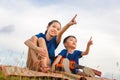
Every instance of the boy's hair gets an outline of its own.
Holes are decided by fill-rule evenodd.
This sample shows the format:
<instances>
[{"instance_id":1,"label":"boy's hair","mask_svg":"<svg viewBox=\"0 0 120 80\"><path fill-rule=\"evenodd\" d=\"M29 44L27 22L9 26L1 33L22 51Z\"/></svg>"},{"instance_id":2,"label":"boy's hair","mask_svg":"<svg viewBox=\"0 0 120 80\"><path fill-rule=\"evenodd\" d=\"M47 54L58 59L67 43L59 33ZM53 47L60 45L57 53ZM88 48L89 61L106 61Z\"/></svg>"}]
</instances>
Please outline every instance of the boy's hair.
<instances>
[{"instance_id":1,"label":"boy's hair","mask_svg":"<svg viewBox=\"0 0 120 80\"><path fill-rule=\"evenodd\" d=\"M66 43L67 39L71 37L75 38L77 40L75 36L71 35L69 37L68 35L65 39L64 37L63 44Z\"/></svg>"}]
</instances>

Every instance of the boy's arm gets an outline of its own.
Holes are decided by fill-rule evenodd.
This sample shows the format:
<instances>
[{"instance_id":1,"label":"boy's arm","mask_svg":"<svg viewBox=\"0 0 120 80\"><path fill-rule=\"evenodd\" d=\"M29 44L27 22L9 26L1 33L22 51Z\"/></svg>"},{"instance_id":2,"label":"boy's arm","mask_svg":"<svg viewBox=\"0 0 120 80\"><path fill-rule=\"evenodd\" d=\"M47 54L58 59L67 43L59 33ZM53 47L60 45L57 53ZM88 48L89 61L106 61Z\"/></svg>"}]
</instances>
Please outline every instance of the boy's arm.
<instances>
[{"instance_id":1,"label":"boy's arm","mask_svg":"<svg viewBox=\"0 0 120 80\"><path fill-rule=\"evenodd\" d=\"M53 61L52 67L52 71L55 71L55 67L57 63L58 65L58 63L62 57L61 55L58 55L54 62Z\"/></svg>"},{"instance_id":2,"label":"boy's arm","mask_svg":"<svg viewBox=\"0 0 120 80\"><path fill-rule=\"evenodd\" d=\"M82 52L82 55L88 55L90 48L90 47L93 43L92 42L92 37L91 37L87 44L86 50Z\"/></svg>"},{"instance_id":3,"label":"boy's arm","mask_svg":"<svg viewBox=\"0 0 120 80\"><path fill-rule=\"evenodd\" d=\"M77 15L75 15L69 23L65 25L59 33L58 33L56 41L58 44L60 42L62 35L70 26L76 24L76 23L75 19Z\"/></svg>"}]
</instances>

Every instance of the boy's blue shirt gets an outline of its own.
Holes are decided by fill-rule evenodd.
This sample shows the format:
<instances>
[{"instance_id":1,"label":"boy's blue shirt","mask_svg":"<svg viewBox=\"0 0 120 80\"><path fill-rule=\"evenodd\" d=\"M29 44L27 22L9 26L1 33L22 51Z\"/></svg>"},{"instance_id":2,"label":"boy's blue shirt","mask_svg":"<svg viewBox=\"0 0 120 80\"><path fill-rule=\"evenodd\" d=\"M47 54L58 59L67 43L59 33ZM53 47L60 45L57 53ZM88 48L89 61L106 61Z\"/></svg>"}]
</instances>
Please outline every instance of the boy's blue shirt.
<instances>
[{"instance_id":1,"label":"boy's blue shirt","mask_svg":"<svg viewBox=\"0 0 120 80\"><path fill-rule=\"evenodd\" d=\"M79 58L83 57L82 56L81 53L82 55L82 51L76 50L71 54L72 53L67 53L69 52L65 49L64 49L58 54L65 58L69 58L67 59L75 61L78 65L79 63Z\"/></svg>"},{"instance_id":2,"label":"boy's blue shirt","mask_svg":"<svg viewBox=\"0 0 120 80\"><path fill-rule=\"evenodd\" d=\"M71 54L69 53L68 52L66 49L64 49L58 54L60 55L64 58L68 58L71 62L71 60L77 62L75 63L79 64L79 58L83 57L82 56L81 53L82 55L82 51L76 50ZM72 73L76 74L78 72L77 68L76 70L72 71Z\"/></svg>"}]
</instances>

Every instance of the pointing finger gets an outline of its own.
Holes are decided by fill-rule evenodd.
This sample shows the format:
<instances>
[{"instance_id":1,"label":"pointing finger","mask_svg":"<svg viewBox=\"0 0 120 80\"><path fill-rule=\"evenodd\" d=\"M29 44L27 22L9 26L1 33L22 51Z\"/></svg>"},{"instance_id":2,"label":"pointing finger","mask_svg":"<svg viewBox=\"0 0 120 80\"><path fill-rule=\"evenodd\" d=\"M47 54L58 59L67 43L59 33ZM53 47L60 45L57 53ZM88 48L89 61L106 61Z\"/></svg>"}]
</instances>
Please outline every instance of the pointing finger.
<instances>
[{"instance_id":1,"label":"pointing finger","mask_svg":"<svg viewBox=\"0 0 120 80\"><path fill-rule=\"evenodd\" d=\"M91 35L90 40L92 40L92 36Z\"/></svg>"},{"instance_id":2,"label":"pointing finger","mask_svg":"<svg viewBox=\"0 0 120 80\"><path fill-rule=\"evenodd\" d=\"M74 20L76 18L77 14L71 19Z\"/></svg>"}]
</instances>

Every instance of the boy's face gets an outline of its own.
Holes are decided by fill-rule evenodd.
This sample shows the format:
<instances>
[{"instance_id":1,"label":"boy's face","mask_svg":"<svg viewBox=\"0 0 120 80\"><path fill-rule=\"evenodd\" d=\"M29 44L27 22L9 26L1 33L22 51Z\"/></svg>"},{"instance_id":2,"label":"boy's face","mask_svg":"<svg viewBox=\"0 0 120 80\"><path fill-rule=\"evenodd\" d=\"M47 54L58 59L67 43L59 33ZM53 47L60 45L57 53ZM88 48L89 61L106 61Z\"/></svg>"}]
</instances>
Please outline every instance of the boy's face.
<instances>
[{"instance_id":1,"label":"boy's face","mask_svg":"<svg viewBox=\"0 0 120 80\"><path fill-rule=\"evenodd\" d=\"M77 40L73 37L69 37L64 44L66 48L70 48L75 49L77 45Z\"/></svg>"},{"instance_id":2,"label":"boy's face","mask_svg":"<svg viewBox=\"0 0 120 80\"><path fill-rule=\"evenodd\" d=\"M57 35L59 33L60 29L61 28L59 23L57 22L53 22L48 28L48 29L47 33L52 36L52 37Z\"/></svg>"}]
</instances>

